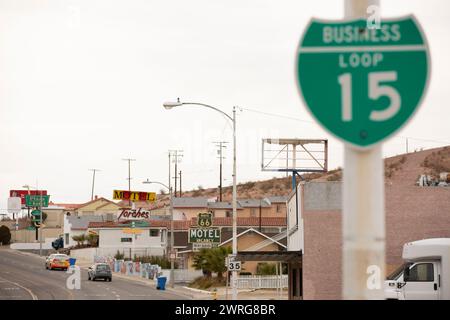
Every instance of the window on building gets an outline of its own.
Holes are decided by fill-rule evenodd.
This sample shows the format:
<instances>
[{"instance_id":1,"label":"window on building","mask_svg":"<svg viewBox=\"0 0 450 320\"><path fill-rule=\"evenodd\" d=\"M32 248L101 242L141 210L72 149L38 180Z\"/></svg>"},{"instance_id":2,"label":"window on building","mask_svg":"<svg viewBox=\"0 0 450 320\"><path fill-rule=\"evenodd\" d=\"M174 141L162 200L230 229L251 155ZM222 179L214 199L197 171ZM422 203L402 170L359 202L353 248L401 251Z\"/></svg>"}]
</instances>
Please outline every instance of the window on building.
<instances>
[{"instance_id":1,"label":"window on building","mask_svg":"<svg viewBox=\"0 0 450 320\"><path fill-rule=\"evenodd\" d=\"M423 264L418 264L411 268L410 271L409 281L414 282L430 282L434 281L434 271L433 264L431 263L421 263Z\"/></svg>"},{"instance_id":2,"label":"window on building","mask_svg":"<svg viewBox=\"0 0 450 320\"><path fill-rule=\"evenodd\" d=\"M159 235L159 229L150 229L150 237L158 237Z\"/></svg>"},{"instance_id":3,"label":"window on building","mask_svg":"<svg viewBox=\"0 0 450 320\"><path fill-rule=\"evenodd\" d=\"M232 216L232 211L227 211L226 210L225 215L227 218L231 218Z\"/></svg>"},{"instance_id":4,"label":"window on building","mask_svg":"<svg viewBox=\"0 0 450 320\"><path fill-rule=\"evenodd\" d=\"M251 217L256 217L256 208L251 208L251 209L250 213Z\"/></svg>"},{"instance_id":5,"label":"window on building","mask_svg":"<svg viewBox=\"0 0 450 320\"><path fill-rule=\"evenodd\" d=\"M132 242L132 238L121 238L121 241L122 243L127 242Z\"/></svg>"},{"instance_id":6,"label":"window on building","mask_svg":"<svg viewBox=\"0 0 450 320\"><path fill-rule=\"evenodd\" d=\"M67 233L66 232L64 241L67 246L69 243L69 233Z\"/></svg>"},{"instance_id":7,"label":"window on building","mask_svg":"<svg viewBox=\"0 0 450 320\"><path fill-rule=\"evenodd\" d=\"M280 213L281 211L281 207L278 203L276 206L276 213Z\"/></svg>"}]
</instances>

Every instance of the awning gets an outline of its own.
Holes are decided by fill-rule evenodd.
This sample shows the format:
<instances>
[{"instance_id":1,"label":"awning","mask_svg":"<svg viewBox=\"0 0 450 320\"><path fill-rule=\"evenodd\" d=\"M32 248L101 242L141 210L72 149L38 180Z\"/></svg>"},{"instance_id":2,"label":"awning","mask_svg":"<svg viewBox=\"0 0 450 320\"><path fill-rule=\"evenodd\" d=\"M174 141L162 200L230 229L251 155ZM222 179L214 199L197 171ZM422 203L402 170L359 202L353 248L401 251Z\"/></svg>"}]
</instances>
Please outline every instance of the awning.
<instances>
[{"instance_id":1,"label":"awning","mask_svg":"<svg viewBox=\"0 0 450 320\"><path fill-rule=\"evenodd\" d=\"M237 253L236 260L239 261L275 261L288 263L289 262L300 262L302 259L302 251L242 251Z\"/></svg>"}]
</instances>

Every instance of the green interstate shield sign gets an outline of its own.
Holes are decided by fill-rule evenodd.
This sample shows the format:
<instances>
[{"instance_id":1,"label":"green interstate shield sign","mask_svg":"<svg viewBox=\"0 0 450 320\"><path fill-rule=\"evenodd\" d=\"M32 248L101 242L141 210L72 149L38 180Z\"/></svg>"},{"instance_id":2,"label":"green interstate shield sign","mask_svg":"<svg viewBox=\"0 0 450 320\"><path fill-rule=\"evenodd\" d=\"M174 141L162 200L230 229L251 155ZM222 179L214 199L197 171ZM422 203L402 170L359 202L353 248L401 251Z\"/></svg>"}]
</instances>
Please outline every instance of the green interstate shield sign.
<instances>
[{"instance_id":1,"label":"green interstate shield sign","mask_svg":"<svg viewBox=\"0 0 450 320\"><path fill-rule=\"evenodd\" d=\"M379 28L368 29L366 19L336 21L327 21L312 19L305 32L298 48L296 72L300 92L306 106L313 116L325 129L338 138L358 148L367 148L387 138L402 127L413 115L424 96L428 83L430 68L430 57L426 38L414 15L396 19L382 20Z\"/></svg>"}]
</instances>

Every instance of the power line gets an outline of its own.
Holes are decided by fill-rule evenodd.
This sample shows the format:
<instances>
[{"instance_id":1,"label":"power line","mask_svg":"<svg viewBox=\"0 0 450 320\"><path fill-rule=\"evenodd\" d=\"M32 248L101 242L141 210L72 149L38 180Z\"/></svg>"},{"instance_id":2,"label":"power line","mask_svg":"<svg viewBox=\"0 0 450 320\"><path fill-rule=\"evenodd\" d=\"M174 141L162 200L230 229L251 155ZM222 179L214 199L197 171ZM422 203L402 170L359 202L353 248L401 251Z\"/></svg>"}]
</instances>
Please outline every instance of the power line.
<instances>
[{"instance_id":1,"label":"power line","mask_svg":"<svg viewBox=\"0 0 450 320\"><path fill-rule=\"evenodd\" d=\"M252 109L240 107L238 107L242 110L244 110L269 116L270 116L287 119L301 122L310 123L314 124L315 122L294 117L278 114L260 111ZM406 136L395 136L394 138L406 139L417 140L427 142L450 144L450 142L448 141L429 139Z\"/></svg>"},{"instance_id":2,"label":"power line","mask_svg":"<svg viewBox=\"0 0 450 320\"><path fill-rule=\"evenodd\" d=\"M245 108L239 107L239 109L248 111L265 115L270 116L278 117L296 121L314 124L316 123L314 121L306 120L294 117L278 114L265 112L252 109Z\"/></svg>"}]
</instances>

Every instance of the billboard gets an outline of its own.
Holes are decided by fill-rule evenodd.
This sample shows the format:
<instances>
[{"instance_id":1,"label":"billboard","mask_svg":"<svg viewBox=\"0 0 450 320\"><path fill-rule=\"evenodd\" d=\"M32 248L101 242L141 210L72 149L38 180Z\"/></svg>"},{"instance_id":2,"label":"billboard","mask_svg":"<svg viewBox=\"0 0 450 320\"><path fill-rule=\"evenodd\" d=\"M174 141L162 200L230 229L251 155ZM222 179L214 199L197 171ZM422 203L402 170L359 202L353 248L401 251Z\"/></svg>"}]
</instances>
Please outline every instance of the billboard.
<instances>
[{"instance_id":1,"label":"billboard","mask_svg":"<svg viewBox=\"0 0 450 320\"><path fill-rule=\"evenodd\" d=\"M21 203L24 207L26 203L26 201L25 196L29 194L32 195L47 195L47 190L10 190L10 197L20 197L21 199Z\"/></svg>"},{"instance_id":2,"label":"billboard","mask_svg":"<svg viewBox=\"0 0 450 320\"><path fill-rule=\"evenodd\" d=\"M221 241L221 233L219 228L217 227L214 227L210 228L190 228L189 230L188 237L189 243L220 243Z\"/></svg>"},{"instance_id":3,"label":"billboard","mask_svg":"<svg viewBox=\"0 0 450 320\"><path fill-rule=\"evenodd\" d=\"M113 193L113 199L116 200L120 200L141 201L149 201L153 202L156 201L156 193L152 192L127 191L121 190L114 190Z\"/></svg>"}]
</instances>

